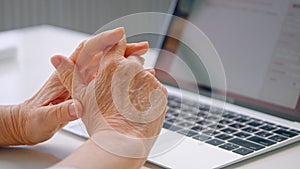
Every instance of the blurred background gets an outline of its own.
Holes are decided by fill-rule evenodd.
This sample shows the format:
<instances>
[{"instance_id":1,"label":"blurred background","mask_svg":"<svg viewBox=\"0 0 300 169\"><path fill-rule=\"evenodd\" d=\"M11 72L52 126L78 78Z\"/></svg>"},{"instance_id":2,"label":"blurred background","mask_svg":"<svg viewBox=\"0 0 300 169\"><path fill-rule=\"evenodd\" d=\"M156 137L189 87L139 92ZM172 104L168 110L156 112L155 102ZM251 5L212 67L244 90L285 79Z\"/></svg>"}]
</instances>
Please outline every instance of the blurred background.
<instances>
[{"instance_id":1,"label":"blurred background","mask_svg":"<svg viewBox=\"0 0 300 169\"><path fill-rule=\"evenodd\" d=\"M46 24L66 28L85 33L92 34L102 26L114 20L126 15L141 12L162 12L166 13L172 0L83 0L11 0L0 0L0 31L4 31L14 29Z\"/></svg>"}]
</instances>

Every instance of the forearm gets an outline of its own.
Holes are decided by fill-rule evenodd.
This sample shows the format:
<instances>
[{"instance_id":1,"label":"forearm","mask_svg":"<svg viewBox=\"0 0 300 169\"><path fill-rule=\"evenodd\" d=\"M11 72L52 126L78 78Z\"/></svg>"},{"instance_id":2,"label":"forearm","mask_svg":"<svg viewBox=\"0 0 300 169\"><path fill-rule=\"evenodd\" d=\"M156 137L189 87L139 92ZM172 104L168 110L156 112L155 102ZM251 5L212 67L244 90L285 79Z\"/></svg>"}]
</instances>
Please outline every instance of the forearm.
<instances>
[{"instance_id":1,"label":"forearm","mask_svg":"<svg viewBox=\"0 0 300 169\"><path fill-rule=\"evenodd\" d=\"M20 143L20 139L18 133L18 128L19 126L17 124L18 119L16 119L18 111L17 110L17 106L0 106L0 146L17 145L21 144Z\"/></svg>"},{"instance_id":2,"label":"forearm","mask_svg":"<svg viewBox=\"0 0 300 169\"><path fill-rule=\"evenodd\" d=\"M92 141L88 140L80 147L74 152L66 158L54 166L57 167L74 167L79 169L88 168L102 169L107 168L121 169L122 168L128 168L132 169L139 168L143 165L146 159L144 158L129 158L118 156L114 154L108 152L102 149L98 146Z\"/></svg>"}]
</instances>

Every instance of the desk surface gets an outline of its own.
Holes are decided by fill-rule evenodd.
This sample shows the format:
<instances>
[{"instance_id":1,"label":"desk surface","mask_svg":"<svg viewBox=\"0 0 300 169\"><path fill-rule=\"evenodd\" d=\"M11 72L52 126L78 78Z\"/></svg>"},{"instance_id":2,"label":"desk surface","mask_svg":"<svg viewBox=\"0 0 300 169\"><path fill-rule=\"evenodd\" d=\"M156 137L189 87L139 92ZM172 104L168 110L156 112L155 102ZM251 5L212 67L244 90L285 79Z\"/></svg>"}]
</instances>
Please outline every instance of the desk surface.
<instances>
[{"instance_id":1,"label":"desk surface","mask_svg":"<svg viewBox=\"0 0 300 169\"><path fill-rule=\"evenodd\" d=\"M30 28L5 32L0 33L0 80L1 84L0 93L0 105L9 104L15 104L23 101L33 95L50 75L53 70L49 60L51 56L58 53L67 56L71 53L82 40L86 39L90 35L50 26L39 26ZM51 139L43 143L33 146L23 146L0 148L0 168L44 168L52 165L69 154L84 142L84 139L66 132L60 131L54 135ZM234 165L228 168L281 168L299 168L300 164L299 160L300 154L300 142L288 146L246 161ZM152 62L146 62L146 66L151 66ZM3 58L4 53L7 57Z\"/></svg>"}]
</instances>

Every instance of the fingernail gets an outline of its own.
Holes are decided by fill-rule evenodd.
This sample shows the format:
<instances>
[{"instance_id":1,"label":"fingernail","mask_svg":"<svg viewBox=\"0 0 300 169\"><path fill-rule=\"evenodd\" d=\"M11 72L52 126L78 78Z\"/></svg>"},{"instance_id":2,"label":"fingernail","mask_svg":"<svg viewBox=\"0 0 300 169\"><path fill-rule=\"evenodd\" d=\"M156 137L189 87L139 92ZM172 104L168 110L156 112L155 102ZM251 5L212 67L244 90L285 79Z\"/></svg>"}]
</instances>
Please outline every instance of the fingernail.
<instances>
[{"instance_id":1,"label":"fingernail","mask_svg":"<svg viewBox=\"0 0 300 169\"><path fill-rule=\"evenodd\" d=\"M124 27L119 27L117 28L116 28L105 31L106 32L110 33L115 32L121 31L124 32Z\"/></svg>"},{"instance_id":2,"label":"fingernail","mask_svg":"<svg viewBox=\"0 0 300 169\"><path fill-rule=\"evenodd\" d=\"M119 27L114 29L111 31L115 31L124 30L124 27Z\"/></svg>"},{"instance_id":3,"label":"fingernail","mask_svg":"<svg viewBox=\"0 0 300 169\"><path fill-rule=\"evenodd\" d=\"M142 46L144 45L148 45L148 41L145 41L137 43Z\"/></svg>"},{"instance_id":4,"label":"fingernail","mask_svg":"<svg viewBox=\"0 0 300 169\"><path fill-rule=\"evenodd\" d=\"M51 60L54 67L57 68L61 63L61 59L58 58L54 58Z\"/></svg>"},{"instance_id":5,"label":"fingernail","mask_svg":"<svg viewBox=\"0 0 300 169\"><path fill-rule=\"evenodd\" d=\"M69 110L70 116L75 117L77 117L77 114L75 108L75 104L73 103L69 106Z\"/></svg>"},{"instance_id":6,"label":"fingernail","mask_svg":"<svg viewBox=\"0 0 300 169\"><path fill-rule=\"evenodd\" d=\"M151 74L155 76L156 72L155 69L151 69L150 72Z\"/></svg>"}]
</instances>

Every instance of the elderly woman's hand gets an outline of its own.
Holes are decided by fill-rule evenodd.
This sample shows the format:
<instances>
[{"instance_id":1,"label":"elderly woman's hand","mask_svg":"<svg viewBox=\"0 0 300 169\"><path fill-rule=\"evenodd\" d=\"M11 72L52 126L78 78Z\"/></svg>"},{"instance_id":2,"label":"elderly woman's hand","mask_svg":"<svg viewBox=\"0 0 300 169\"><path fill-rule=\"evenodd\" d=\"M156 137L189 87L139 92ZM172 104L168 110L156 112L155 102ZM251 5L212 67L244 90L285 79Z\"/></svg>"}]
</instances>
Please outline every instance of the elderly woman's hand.
<instances>
[{"instance_id":1,"label":"elderly woman's hand","mask_svg":"<svg viewBox=\"0 0 300 169\"><path fill-rule=\"evenodd\" d=\"M78 101L70 99L70 93L62 84L57 73L55 71L43 86L34 96L23 103L15 106L4 106L0 107L0 128L1 126L0 135L0 146L11 145L20 145L25 144L30 145L39 143L52 137L54 133L60 129L69 122L82 116L81 105ZM73 54L69 58L74 62L79 61L78 65L81 66L82 75L84 75L84 79L87 83L93 79L98 67L97 57L93 57L96 53L103 52L120 41L124 33L123 28L110 31L104 32L93 38L80 44ZM135 49L132 45L127 47L129 51ZM80 54L86 57L77 58Z\"/></svg>"},{"instance_id":2,"label":"elderly woman's hand","mask_svg":"<svg viewBox=\"0 0 300 169\"><path fill-rule=\"evenodd\" d=\"M81 116L81 107L80 103L74 100L66 100L70 97L68 92L62 84L56 73L53 73L46 83L43 86L33 97L27 100L23 103L18 105L12 106L0 106L0 146L15 145L21 145L25 144L30 145L38 143L44 141L48 139L59 129L64 125L70 121L77 119L78 115ZM78 110L77 114L74 110Z\"/></svg>"},{"instance_id":3,"label":"elderly woman's hand","mask_svg":"<svg viewBox=\"0 0 300 169\"><path fill-rule=\"evenodd\" d=\"M107 52L95 54L100 62L97 76L89 82L86 81L78 60L75 65L71 60L61 57L55 57L51 61L59 60L60 64L54 64L64 84L69 88L72 86L72 97L80 101L84 112L82 119L92 140L102 148L114 154L122 156L139 158L147 156L156 138L160 131L164 118L167 107L167 91L163 86L154 76L153 70L144 70L142 66L144 60L137 56L143 54L145 51L135 53L128 52L128 44L126 47L125 35L124 38ZM136 56L127 57L129 53ZM137 46L144 46L140 44L134 44Z\"/></svg>"}]
</instances>

